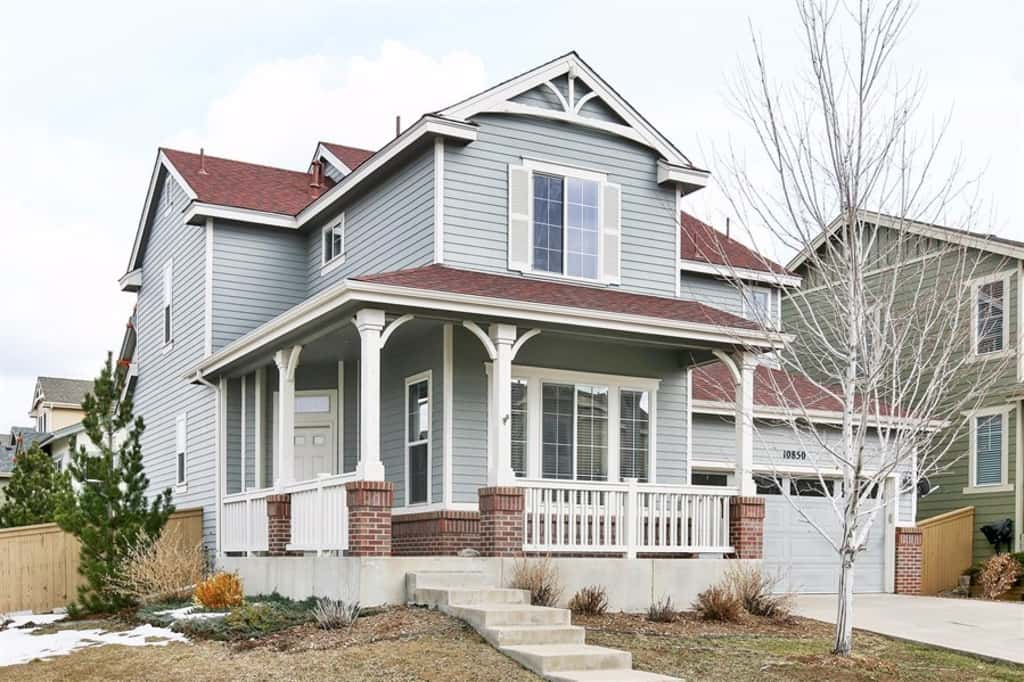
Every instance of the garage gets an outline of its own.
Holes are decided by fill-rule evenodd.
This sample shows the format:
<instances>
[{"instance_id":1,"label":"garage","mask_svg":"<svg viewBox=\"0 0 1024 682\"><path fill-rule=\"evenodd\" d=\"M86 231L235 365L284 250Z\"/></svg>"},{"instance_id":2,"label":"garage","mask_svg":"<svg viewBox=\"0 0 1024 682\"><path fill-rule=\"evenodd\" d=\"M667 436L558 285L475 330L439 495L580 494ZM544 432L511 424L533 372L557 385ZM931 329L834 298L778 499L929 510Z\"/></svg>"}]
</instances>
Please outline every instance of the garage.
<instances>
[{"instance_id":1,"label":"garage","mask_svg":"<svg viewBox=\"0 0 1024 682\"><path fill-rule=\"evenodd\" d=\"M780 589L800 593L832 593L837 590L839 575L838 556L832 547L803 516L786 496L793 495L796 503L812 520L833 537L837 537L840 525L832 504L842 505L842 483L838 480L827 480L824 489L819 478L809 478L786 478L781 480L782 491L774 481L759 481L758 494L764 495L766 502L764 566L769 573L780 577ZM854 591L863 593L885 592L885 539L884 516L879 514L872 525L866 550L858 556L855 566Z\"/></svg>"}]
</instances>

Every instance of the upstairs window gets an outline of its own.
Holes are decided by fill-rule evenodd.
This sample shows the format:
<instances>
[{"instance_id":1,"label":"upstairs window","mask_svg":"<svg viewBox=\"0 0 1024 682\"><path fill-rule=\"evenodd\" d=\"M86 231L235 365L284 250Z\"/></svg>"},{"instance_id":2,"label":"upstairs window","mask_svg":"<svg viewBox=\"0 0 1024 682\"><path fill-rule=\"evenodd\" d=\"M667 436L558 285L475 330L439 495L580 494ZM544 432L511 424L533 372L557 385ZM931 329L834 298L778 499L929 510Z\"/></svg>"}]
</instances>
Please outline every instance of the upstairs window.
<instances>
[{"instance_id":1,"label":"upstairs window","mask_svg":"<svg viewBox=\"0 0 1024 682\"><path fill-rule=\"evenodd\" d=\"M175 452L176 474L176 484L179 486L184 486L187 480L186 473L187 447L187 414L181 414L176 419L176 445Z\"/></svg>"},{"instance_id":2,"label":"upstairs window","mask_svg":"<svg viewBox=\"0 0 1024 682\"><path fill-rule=\"evenodd\" d=\"M972 324L974 353L979 356L997 354L1008 348L1008 325L1005 316L1009 279L1008 275L998 274L973 283Z\"/></svg>"},{"instance_id":3,"label":"upstairs window","mask_svg":"<svg viewBox=\"0 0 1024 682\"><path fill-rule=\"evenodd\" d=\"M743 288L743 314L747 319L769 327L777 327L778 323L773 304L773 293L769 288L748 286Z\"/></svg>"},{"instance_id":4,"label":"upstairs window","mask_svg":"<svg viewBox=\"0 0 1024 682\"><path fill-rule=\"evenodd\" d=\"M599 209L599 182L542 173L535 173L533 177L533 270L596 280L598 275Z\"/></svg>"},{"instance_id":5,"label":"upstairs window","mask_svg":"<svg viewBox=\"0 0 1024 682\"><path fill-rule=\"evenodd\" d=\"M172 262L168 261L165 265L163 270L162 293L162 314L163 336L163 343L165 347L170 345L173 341L172 324L172 305L173 269Z\"/></svg>"},{"instance_id":6,"label":"upstairs window","mask_svg":"<svg viewBox=\"0 0 1024 682\"><path fill-rule=\"evenodd\" d=\"M329 265L339 265L344 259L344 241L345 225L344 214L337 222L325 226L322 231L322 256L321 267L323 268Z\"/></svg>"}]
</instances>

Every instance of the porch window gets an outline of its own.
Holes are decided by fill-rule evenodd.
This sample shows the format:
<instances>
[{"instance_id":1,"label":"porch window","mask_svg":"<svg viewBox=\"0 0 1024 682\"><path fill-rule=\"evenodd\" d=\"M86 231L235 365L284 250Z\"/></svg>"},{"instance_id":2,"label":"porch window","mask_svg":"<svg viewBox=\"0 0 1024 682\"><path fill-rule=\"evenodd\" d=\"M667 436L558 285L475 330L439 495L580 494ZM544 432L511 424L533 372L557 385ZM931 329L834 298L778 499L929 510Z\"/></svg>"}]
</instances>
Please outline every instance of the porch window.
<instances>
[{"instance_id":1,"label":"porch window","mask_svg":"<svg viewBox=\"0 0 1024 682\"><path fill-rule=\"evenodd\" d=\"M528 437L528 385L526 380L520 379L512 379L511 435L511 462L513 471L517 477L524 477L526 473L526 460Z\"/></svg>"},{"instance_id":2,"label":"porch window","mask_svg":"<svg viewBox=\"0 0 1024 682\"><path fill-rule=\"evenodd\" d=\"M407 504L420 504L429 502L430 436L430 378L421 376L406 379L406 411L407 417L406 436Z\"/></svg>"},{"instance_id":3,"label":"porch window","mask_svg":"<svg viewBox=\"0 0 1024 682\"><path fill-rule=\"evenodd\" d=\"M608 418L608 387L600 386L545 383L543 387L542 462L542 473L545 478L588 480L607 480Z\"/></svg>"},{"instance_id":4,"label":"porch window","mask_svg":"<svg viewBox=\"0 0 1024 682\"><path fill-rule=\"evenodd\" d=\"M533 180L533 270L591 279L596 279L598 275L599 205L599 182L544 173L534 173Z\"/></svg>"},{"instance_id":5,"label":"porch window","mask_svg":"<svg viewBox=\"0 0 1024 682\"><path fill-rule=\"evenodd\" d=\"M650 429L649 393L646 391L622 389L620 395L620 478L636 478L641 482L648 482L648 472Z\"/></svg>"}]
</instances>

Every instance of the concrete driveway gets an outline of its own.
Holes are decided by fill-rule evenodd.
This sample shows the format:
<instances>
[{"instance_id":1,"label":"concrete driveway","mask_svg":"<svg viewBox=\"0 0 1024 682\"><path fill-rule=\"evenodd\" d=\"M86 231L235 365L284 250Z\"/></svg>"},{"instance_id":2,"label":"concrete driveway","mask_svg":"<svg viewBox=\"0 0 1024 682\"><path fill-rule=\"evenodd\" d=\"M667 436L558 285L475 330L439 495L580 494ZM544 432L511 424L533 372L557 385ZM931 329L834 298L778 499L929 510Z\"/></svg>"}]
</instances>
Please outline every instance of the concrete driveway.
<instances>
[{"instance_id":1,"label":"concrete driveway","mask_svg":"<svg viewBox=\"0 0 1024 682\"><path fill-rule=\"evenodd\" d=\"M894 637L980 655L986 657L1024 664L1024 604L1005 602L882 594L858 594L854 600L854 627ZM836 599L835 595L798 595L796 611L798 615L831 623L835 622Z\"/></svg>"}]
</instances>

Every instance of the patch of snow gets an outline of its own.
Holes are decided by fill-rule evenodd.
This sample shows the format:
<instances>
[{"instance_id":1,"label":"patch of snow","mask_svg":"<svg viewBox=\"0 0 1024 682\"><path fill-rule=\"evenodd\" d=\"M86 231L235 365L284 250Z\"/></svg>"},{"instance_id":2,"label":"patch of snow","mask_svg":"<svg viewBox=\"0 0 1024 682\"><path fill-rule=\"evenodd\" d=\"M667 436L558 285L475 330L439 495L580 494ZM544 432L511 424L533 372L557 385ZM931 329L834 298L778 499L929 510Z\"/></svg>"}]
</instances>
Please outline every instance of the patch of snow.
<instances>
[{"instance_id":1,"label":"patch of snow","mask_svg":"<svg viewBox=\"0 0 1024 682\"><path fill-rule=\"evenodd\" d=\"M65 614L32 614L21 613L2 616L13 621L6 629L0 632L0 667L25 663L38 659L47 659L68 654L86 647L113 644L128 646L164 646L171 642L188 643L188 639L182 634L150 625L141 625L131 630L110 632L100 629L77 630L69 629L47 634L33 634L37 627L22 627L29 623L40 625L55 623L65 618Z\"/></svg>"},{"instance_id":2,"label":"patch of snow","mask_svg":"<svg viewBox=\"0 0 1024 682\"><path fill-rule=\"evenodd\" d=\"M172 609L156 612L156 615L168 616L174 621L194 619L210 619L221 618L227 615L227 612L194 612L194 606L188 606L176 609Z\"/></svg>"}]
</instances>

